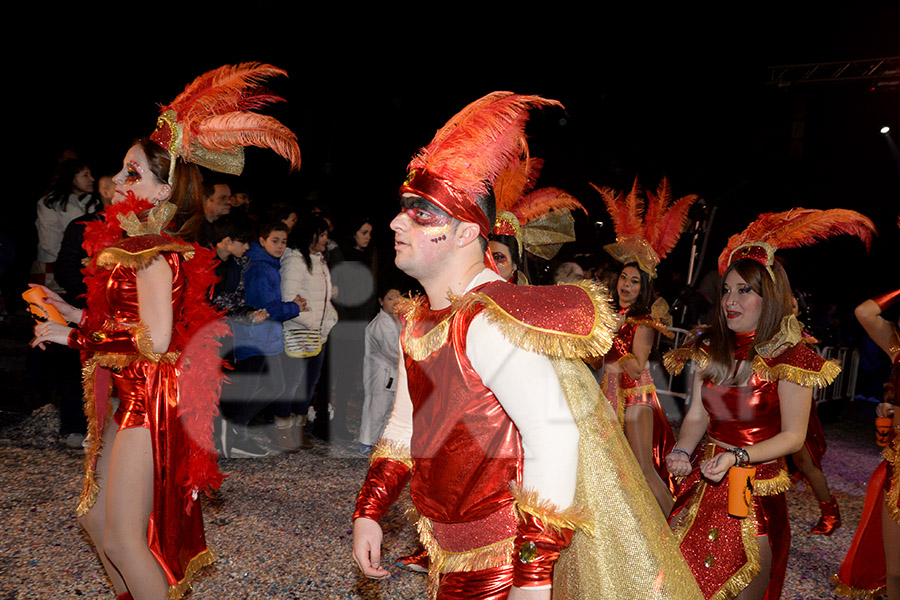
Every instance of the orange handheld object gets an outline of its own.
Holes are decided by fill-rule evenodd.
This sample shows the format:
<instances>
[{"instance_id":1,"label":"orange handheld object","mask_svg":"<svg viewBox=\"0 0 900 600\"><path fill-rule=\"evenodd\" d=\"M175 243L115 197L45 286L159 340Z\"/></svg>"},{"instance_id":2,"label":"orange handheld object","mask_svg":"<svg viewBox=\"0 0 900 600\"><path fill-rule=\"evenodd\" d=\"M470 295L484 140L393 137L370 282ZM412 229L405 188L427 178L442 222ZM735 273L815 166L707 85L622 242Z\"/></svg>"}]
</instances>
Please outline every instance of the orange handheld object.
<instances>
[{"instance_id":1,"label":"orange handheld object","mask_svg":"<svg viewBox=\"0 0 900 600\"><path fill-rule=\"evenodd\" d=\"M729 469L728 478L729 476L728 505L728 513L732 516L740 518L744 518L748 515L750 503L752 502L752 494L755 481L756 466L744 467L739 467L733 466Z\"/></svg>"},{"instance_id":2,"label":"orange handheld object","mask_svg":"<svg viewBox=\"0 0 900 600\"><path fill-rule=\"evenodd\" d=\"M890 445L893 422L893 417L875 417L876 439L877 446L886 447Z\"/></svg>"},{"instance_id":3,"label":"orange handheld object","mask_svg":"<svg viewBox=\"0 0 900 600\"><path fill-rule=\"evenodd\" d=\"M27 302L29 311L36 322L41 323L48 321L54 321L64 325L67 324L65 320L54 306L44 301L44 291L39 287L32 287L22 294L22 298Z\"/></svg>"}]
</instances>

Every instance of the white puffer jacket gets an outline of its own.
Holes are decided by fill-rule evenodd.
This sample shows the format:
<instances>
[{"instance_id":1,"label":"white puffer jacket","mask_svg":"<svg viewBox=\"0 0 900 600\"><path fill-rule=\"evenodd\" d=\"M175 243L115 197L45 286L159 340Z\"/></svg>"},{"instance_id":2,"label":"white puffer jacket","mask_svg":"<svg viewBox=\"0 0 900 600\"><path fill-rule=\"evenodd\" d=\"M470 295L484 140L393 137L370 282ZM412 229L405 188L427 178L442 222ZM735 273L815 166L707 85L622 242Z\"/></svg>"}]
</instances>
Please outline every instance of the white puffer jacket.
<instances>
[{"instance_id":1,"label":"white puffer jacket","mask_svg":"<svg viewBox=\"0 0 900 600\"><path fill-rule=\"evenodd\" d=\"M280 270L281 278L282 301L292 301L298 294L306 300L308 311L302 312L296 317L283 323L284 329L319 329L321 323L321 336L323 345L327 340L328 334L337 322L338 316L331 300L332 288L330 273L322 253L310 254L312 267L310 272L302 254L297 250L288 248L282 257Z\"/></svg>"}]
</instances>

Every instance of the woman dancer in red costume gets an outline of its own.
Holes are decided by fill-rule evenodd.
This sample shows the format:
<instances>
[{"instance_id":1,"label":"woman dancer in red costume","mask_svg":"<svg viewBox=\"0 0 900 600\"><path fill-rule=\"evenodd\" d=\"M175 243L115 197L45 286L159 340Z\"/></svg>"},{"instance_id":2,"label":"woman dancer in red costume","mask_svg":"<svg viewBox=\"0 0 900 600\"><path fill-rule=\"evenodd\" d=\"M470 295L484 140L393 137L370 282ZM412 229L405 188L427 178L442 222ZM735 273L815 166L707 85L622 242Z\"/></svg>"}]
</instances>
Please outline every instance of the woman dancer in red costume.
<instances>
[{"instance_id":1,"label":"woman dancer in red costume","mask_svg":"<svg viewBox=\"0 0 900 600\"><path fill-rule=\"evenodd\" d=\"M237 175L243 166L243 145L271 147L298 166L299 154L294 135L274 119L242 111L246 106L260 106L277 98L253 92L263 79L285 72L267 65L249 64L222 67L199 78L164 110L152 138L139 140L127 151L121 172L114 177L118 201L107 209L104 219L88 225L84 244L92 261L85 270L88 293L88 309L76 309L45 288L48 299L75 328L51 322L36 325L32 345L63 344L83 350L86 400L91 446L88 451L85 484L77 514L91 537L119 598L147 600L182 597L196 572L214 559L205 542L198 492L222 483L212 442L212 423L222 379L217 338L228 331L206 299L213 280L214 252L180 240L191 232L164 233L177 211L188 215L199 207L202 178L196 164ZM119 406L111 420L107 419L111 383L117 390ZM227 131L223 132L219 113L226 113Z\"/></svg>"},{"instance_id":2,"label":"woman dancer in red costume","mask_svg":"<svg viewBox=\"0 0 900 600\"><path fill-rule=\"evenodd\" d=\"M876 469L869 481L863 513L849 550L834 580L838 593L856 598L875 598L886 592L889 600L900 600L900 410L896 409L900 401L900 321L892 323L880 316L885 309L900 300L900 289L863 302L855 309L856 317L869 335L892 359L893 369L890 384L891 389L877 409L877 417L892 417L891 431L888 435L889 442L883 453L884 460Z\"/></svg>"},{"instance_id":3,"label":"woman dancer in red costume","mask_svg":"<svg viewBox=\"0 0 900 600\"><path fill-rule=\"evenodd\" d=\"M782 267L774 259L775 250L809 243L814 239L840 233L857 234L868 243L874 228L869 220L855 212L842 210L822 211L797 209L783 213L763 215L745 231L731 238L718 263L724 278L713 326L683 347L666 354L666 368L679 373L686 359L693 359L700 369L694 380L691 405L683 422L676 448L666 457L670 473L685 478L680 484L671 522L682 551L706 598L776 599L780 597L790 543L785 494L790 484L783 457L800 449L805 439L813 386L827 386L839 372L838 365L825 361L801 342L800 327L792 313L790 284ZM733 466L756 467L756 480L747 516L742 519L728 516L728 470ZM695 449L700 460L692 464ZM706 434L709 444L699 444Z\"/></svg>"},{"instance_id":4,"label":"woman dancer in red costume","mask_svg":"<svg viewBox=\"0 0 900 600\"><path fill-rule=\"evenodd\" d=\"M658 399L649 368L648 360L658 332L671 338L671 334L662 320L668 314L668 307L662 299L656 301L652 281L656 276L656 266L675 246L685 225L688 210L698 197L694 194L671 202L671 188L664 178L655 194L648 191L645 202L637 179L627 197L608 188L596 188L602 195L617 232L616 243L605 246L605 250L624 265L612 292L614 303L619 312L619 327L611 349L603 358L602 390L618 415L632 450L663 513L667 518L673 506L672 486L664 458L674 447L674 434Z\"/></svg>"}]
</instances>

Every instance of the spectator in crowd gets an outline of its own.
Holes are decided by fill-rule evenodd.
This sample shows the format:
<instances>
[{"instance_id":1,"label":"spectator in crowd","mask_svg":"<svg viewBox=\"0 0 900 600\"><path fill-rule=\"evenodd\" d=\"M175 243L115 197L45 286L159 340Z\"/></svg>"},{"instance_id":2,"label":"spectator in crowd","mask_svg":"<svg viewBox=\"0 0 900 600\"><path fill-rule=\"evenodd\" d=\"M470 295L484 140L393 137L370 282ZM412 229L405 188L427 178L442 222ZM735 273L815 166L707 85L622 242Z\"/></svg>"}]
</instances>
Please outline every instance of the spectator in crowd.
<instances>
[{"instance_id":1,"label":"spectator in crowd","mask_svg":"<svg viewBox=\"0 0 900 600\"><path fill-rule=\"evenodd\" d=\"M93 192L94 180L89 167L80 159L70 159L62 162L59 166L49 190L37 203L37 215L36 224L38 235L37 259L32 268L32 281L45 285L57 293L65 292L55 281L54 275L55 265L65 229L70 221L87 213L94 212L99 208L100 202Z\"/></svg>"},{"instance_id":2,"label":"spectator in crowd","mask_svg":"<svg viewBox=\"0 0 900 600\"><path fill-rule=\"evenodd\" d=\"M324 219L309 215L294 229L289 239L289 248L281 260L281 286L282 298L303 297L308 309L292 319L284 322L285 373L286 377L285 392L281 402L275 407L275 442L284 450L310 449L313 444L307 437L304 428L307 424L309 407L324 364L326 346L330 332L338 320L338 315L331 301L333 289L329 270L324 255L328 240L328 227ZM323 413L327 422L328 410Z\"/></svg>"},{"instance_id":3,"label":"spectator in crowd","mask_svg":"<svg viewBox=\"0 0 900 600\"><path fill-rule=\"evenodd\" d=\"M282 333L282 322L295 317L306 308L304 300L298 296L286 302L281 301L280 259L287 247L288 229L284 223L276 222L262 227L258 242L251 243L248 251L249 263L244 276L246 301L249 306L267 311L268 319L258 324L233 323L236 378L240 379L238 389L239 401L223 404L228 422L223 424L221 432L223 453L226 458L254 458L267 455L268 451L258 445L246 429L250 421L266 406L283 395L285 384Z\"/></svg>"},{"instance_id":4,"label":"spectator in crowd","mask_svg":"<svg viewBox=\"0 0 900 600\"><path fill-rule=\"evenodd\" d=\"M378 301L381 308L373 320L365 328L365 355L363 371L363 379L365 394L359 436L360 452L367 455L380 438L392 410L397 384L399 353L400 319L395 310L402 293L397 288L382 289L378 296Z\"/></svg>"}]
</instances>

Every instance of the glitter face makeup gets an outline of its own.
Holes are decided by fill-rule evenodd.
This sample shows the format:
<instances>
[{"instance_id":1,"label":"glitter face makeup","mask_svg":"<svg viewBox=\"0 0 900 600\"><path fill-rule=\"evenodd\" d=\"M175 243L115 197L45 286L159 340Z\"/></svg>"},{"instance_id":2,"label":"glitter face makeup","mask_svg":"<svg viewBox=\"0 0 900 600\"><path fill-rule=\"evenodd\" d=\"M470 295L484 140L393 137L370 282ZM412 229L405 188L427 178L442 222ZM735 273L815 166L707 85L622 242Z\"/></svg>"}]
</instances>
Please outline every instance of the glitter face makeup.
<instances>
[{"instance_id":1,"label":"glitter face makeup","mask_svg":"<svg viewBox=\"0 0 900 600\"><path fill-rule=\"evenodd\" d=\"M122 170L112 178L116 186L116 194L114 202L124 199L128 192L132 192L136 197L146 199L152 202L157 202L167 199L169 195L168 185L160 181L152 174L146 155L140 146L135 145L130 148L124 157Z\"/></svg>"},{"instance_id":2,"label":"glitter face makeup","mask_svg":"<svg viewBox=\"0 0 900 600\"><path fill-rule=\"evenodd\" d=\"M516 269L511 257L509 249L505 244L495 240L490 240L489 245L494 261L497 266L499 273L505 280L510 281L513 274Z\"/></svg>"},{"instance_id":3,"label":"glitter face makeup","mask_svg":"<svg viewBox=\"0 0 900 600\"><path fill-rule=\"evenodd\" d=\"M396 255L395 262L400 269L414 277L442 261L448 242L452 237L455 220L424 198L405 194L401 199L401 210L391 223L391 227L395 234L395 246Z\"/></svg>"}]
</instances>

